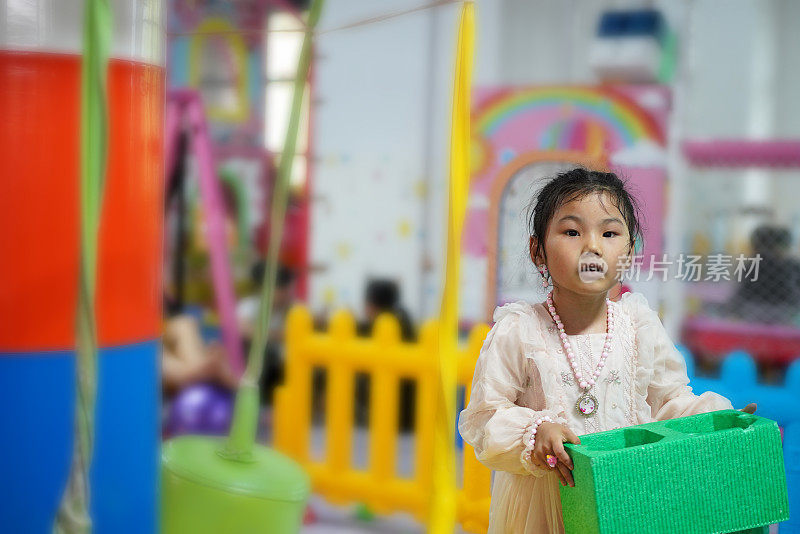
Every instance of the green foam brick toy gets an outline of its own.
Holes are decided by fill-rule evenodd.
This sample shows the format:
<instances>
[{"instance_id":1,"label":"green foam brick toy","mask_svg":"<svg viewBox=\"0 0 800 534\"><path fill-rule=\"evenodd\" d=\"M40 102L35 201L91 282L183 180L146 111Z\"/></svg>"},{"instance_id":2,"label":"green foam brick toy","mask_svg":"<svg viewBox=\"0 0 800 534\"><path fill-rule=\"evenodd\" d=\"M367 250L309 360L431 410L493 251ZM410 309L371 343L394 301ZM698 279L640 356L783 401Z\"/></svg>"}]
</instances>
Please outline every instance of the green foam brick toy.
<instances>
[{"instance_id":1,"label":"green foam brick toy","mask_svg":"<svg viewBox=\"0 0 800 534\"><path fill-rule=\"evenodd\" d=\"M789 516L788 497L779 427L774 421L735 410L725 410L581 436L581 445L565 444L566 449L573 460L575 487L559 487L566 534L680 533L685 534L729 533L741 531L764 532L763 526L787 520Z\"/></svg>"}]
</instances>

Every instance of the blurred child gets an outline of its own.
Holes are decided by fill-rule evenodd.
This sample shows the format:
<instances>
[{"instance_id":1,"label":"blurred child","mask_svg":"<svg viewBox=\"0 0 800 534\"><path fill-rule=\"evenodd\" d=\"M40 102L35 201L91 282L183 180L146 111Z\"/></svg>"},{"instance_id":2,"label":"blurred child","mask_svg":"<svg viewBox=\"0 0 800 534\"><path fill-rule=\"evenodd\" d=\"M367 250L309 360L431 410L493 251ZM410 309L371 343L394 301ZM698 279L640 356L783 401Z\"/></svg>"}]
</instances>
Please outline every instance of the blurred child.
<instances>
[{"instance_id":1,"label":"blurred child","mask_svg":"<svg viewBox=\"0 0 800 534\"><path fill-rule=\"evenodd\" d=\"M284 370L284 345L286 321L288 313L295 300L295 277L293 271L284 266L279 266L276 283L271 320L269 326L264 368L262 373L260 390L263 403L271 404L275 388L282 382ZM252 266L251 277L255 293L240 300L237 306L237 317L241 334L247 348L252 340L257 325L261 294L262 283L266 266L262 260Z\"/></svg>"},{"instance_id":2,"label":"blurred child","mask_svg":"<svg viewBox=\"0 0 800 534\"><path fill-rule=\"evenodd\" d=\"M395 281L387 279L372 279L367 284L364 297L364 307L366 320L358 324L358 335L371 336L375 320L382 314L389 314L395 317L400 327L401 339L406 342L412 342L416 340L416 332L410 316L401 303L400 288ZM401 431L410 431L414 428L415 396L415 383L410 380L401 380L400 384L399 399L400 408L398 424ZM363 378L358 377L356 381L356 416L357 424L367 425L368 388L367 384Z\"/></svg>"},{"instance_id":3,"label":"blurred child","mask_svg":"<svg viewBox=\"0 0 800 534\"><path fill-rule=\"evenodd\" d=\"M759 254L758 276L746 277L739 285L738 291L727 305L728 315L746 321L772 324L776 323L791 324L797 319L800 312L800 260L790 255L791 233L788 228L776 226L763 225L754 230L750 239L754 257Z\"/></svg>"},{"instance_id":4,"label":"blurred child","mask_svg":"<svg viewBox=\"0 0 800 534\"><path fill-rule=\"evenodd\" d=\"M401 340L412 343L416 337L415 329L408 313L401 304L399 285L395 281L386 279L373 279L368 282L365 290L364 305L366 320L358 324L359 335L370 335L374 322L380 314L386 313L394 316L397 320L401 330Z\"/></svg>"},{"instance_id":5,"label":"blurred child","mask_svg":"<svg viewBox=\"0 0 800 534\"><path fill-rule=\"evenodd\" d=\"M217 343L204 344L197 320L190 315L177 313L173 314L167 309L168 316L165 321L162 343L162 385L166 393L173 393L189 385L201 382L214 382L232 389L236 386L237 380L230 368L224 349Z\"/></svg>"}]
</instances>

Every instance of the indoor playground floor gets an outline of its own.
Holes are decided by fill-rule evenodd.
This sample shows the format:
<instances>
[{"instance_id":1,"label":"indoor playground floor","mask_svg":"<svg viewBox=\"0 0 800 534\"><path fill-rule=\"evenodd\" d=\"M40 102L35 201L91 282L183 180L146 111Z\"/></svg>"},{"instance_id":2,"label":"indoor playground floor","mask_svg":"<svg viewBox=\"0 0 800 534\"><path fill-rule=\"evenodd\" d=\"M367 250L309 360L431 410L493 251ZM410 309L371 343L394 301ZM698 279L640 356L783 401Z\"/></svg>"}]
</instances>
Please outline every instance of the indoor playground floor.
<instances>
[{"instance_id":1,"label":"indoor playground floor","mask_svg":"<svg viewBox=\"0 0 800 534\"><path fill-rule=\"evenodd\" d=\"M372 533L401 534L422 533L426 531L425 526L406 513L398 513L364 518L364 507L359 505L337 506L328 503L322 496L312 495L309 504L315 520L304 525L301 534L347 534L352 533L361 534ZM397 472L399 476L409 476L413 473L414 451L413 435L401 434L398 443L398 453ZM353 467L366 469L368 459L369 434L366 428L357 428L353 437ZM312 432L312 458L319 459L324 457L325 443L324 426L314 426ZM461 529L457 527L455 533L463 533Z\"/></svg>"}]
</instances>

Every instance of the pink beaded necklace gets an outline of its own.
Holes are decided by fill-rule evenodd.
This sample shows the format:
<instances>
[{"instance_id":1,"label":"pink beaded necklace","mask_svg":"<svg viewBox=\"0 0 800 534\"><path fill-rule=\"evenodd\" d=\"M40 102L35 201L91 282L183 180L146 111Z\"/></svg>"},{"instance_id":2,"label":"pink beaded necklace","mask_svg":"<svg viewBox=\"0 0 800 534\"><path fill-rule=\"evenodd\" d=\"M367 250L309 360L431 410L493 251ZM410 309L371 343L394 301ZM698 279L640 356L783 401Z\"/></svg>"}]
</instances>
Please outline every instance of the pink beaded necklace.
<instances>
[{"instance_id":1,"label":"pink beaded necklace","mask_svg":"<svg viewBox=\"0 0 800 534\"><path fill-rule=\"evenodd\" d=\"M590 389L595 385L611 349L611 345L613 329L613 309L611 300L606 299L607 309L607 331L602 353L596 369L590 377L584 379L575 360L574 353L562 323L553 303L551 290L547 297L547 307L558 329L560 339L576 380L580 387L584 392L578 399L575 406L579 414L585 417L593 417L597 412L599 405L597 398L589 393Z\"/></svg>"}]
</instances>

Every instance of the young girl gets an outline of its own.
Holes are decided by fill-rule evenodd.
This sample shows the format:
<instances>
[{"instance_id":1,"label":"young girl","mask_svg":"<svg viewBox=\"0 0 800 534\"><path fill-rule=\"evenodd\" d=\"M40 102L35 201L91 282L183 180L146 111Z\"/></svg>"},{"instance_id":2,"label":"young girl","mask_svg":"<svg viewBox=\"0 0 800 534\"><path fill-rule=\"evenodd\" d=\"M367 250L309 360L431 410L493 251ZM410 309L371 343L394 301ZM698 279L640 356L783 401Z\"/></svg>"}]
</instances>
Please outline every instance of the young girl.
<instances>
[{"instance_id":1,"label":"young girl","mask_svg":"<svg viewBox=\"0 0 800 534\"><path fill-rule=\"evenodd\" d=\"M532 305L521 301L498 308L494 314L495 324L486 339L475 369L469 406L460 414L459 430L484 465L496 471L492 493L489 533L563 533L562 515L558 484L574 486L571 470L573 466L562 442L580 443L579 435L733 407L727 399L711 391L696 397L688 385L685 362L668 337L660 321L641 293L625 293L617 303L608 300L608 293L617 283L618 274L630 263L639 226L634 201L617 175L577 168L558 175L539 192L529 220L529 252L546 285L554 286L545 302ZM744 409L752 414L754 404Z\"/></svg>"}]
</instances>

